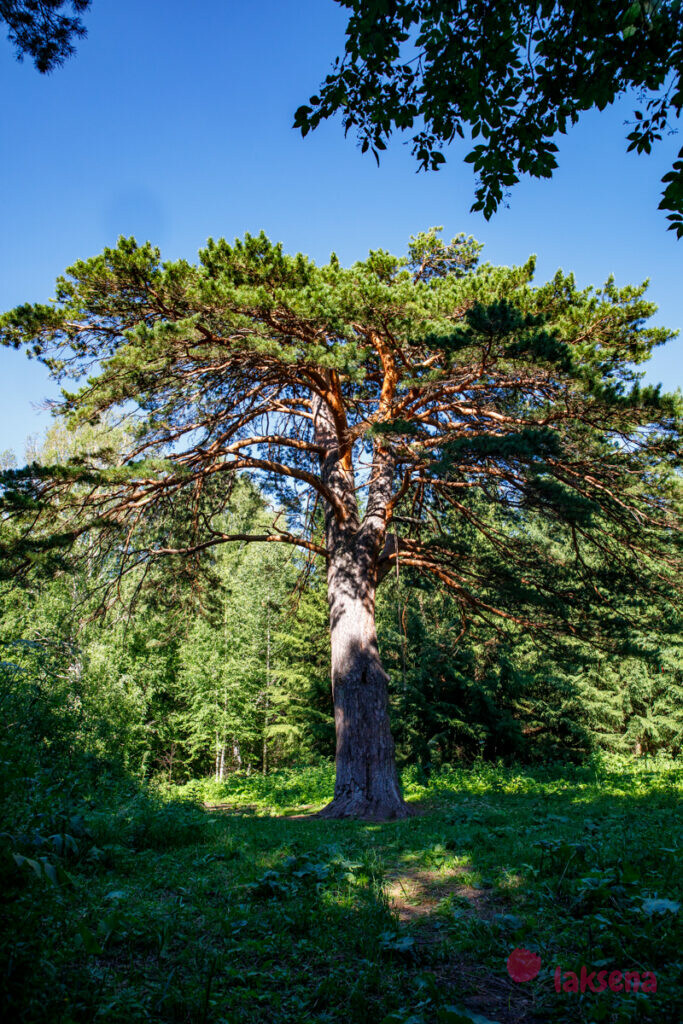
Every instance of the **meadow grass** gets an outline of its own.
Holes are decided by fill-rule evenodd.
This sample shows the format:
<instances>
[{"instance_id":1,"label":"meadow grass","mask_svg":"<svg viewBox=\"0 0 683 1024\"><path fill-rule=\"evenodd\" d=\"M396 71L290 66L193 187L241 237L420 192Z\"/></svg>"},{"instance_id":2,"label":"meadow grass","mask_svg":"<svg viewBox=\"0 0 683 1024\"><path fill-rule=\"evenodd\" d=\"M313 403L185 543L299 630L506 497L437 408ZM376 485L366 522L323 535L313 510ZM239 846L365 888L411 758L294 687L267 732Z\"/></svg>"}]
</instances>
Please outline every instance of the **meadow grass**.
<instances>
[{"instance_id":1,"label":"meadow grass","mask_svg":"<svg viewBox=\"0 0 683 1024\"><path fill-rule=\"evenodd\" d=\"M393 823L335 822L314 818L314 812L332 796L332 766L232 777L224 785L204 780L164 792L100 785L76 800L57 790L37 816L3 836L2 981L6 1020L45 1024L171 1022L198 1024L322 1024L326 1022L441 1024L540 1022L673 1022L683 1017L683 989L680 978L681 828L677 812L683 772L670 761L605 759L585 766L507 767L485 764L445 769L427 780L412 768L403 775L405 796L416 807L414 817ZM579 972L583 963L593 970L655 972L658 992L555 992L554 969ZM513 982L505 966L511 950L522 947L541 957L541 972L529 982Z\"/></svg>"}]
</instances>

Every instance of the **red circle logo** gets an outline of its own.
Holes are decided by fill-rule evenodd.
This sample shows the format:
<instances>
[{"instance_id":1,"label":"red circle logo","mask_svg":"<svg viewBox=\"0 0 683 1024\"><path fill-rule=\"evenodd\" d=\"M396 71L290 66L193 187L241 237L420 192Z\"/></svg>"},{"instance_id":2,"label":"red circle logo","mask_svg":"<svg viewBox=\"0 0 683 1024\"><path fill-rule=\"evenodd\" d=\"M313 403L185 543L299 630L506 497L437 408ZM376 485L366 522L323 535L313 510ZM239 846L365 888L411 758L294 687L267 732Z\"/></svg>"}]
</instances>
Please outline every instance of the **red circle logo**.
<instances>
[{"instance_id":1,"label":"red circle logo","mask_svg":"<svg viewBox=\"0 0 683 1024\"><path fill-rule=\"evenodd\" d=\"M524 948L517 948L511 952L507 960L507 969L510 976L515 982L525 982L534 979L539 973L541 966L541 960L538 955Z\"/></svg>"}]
</instances>

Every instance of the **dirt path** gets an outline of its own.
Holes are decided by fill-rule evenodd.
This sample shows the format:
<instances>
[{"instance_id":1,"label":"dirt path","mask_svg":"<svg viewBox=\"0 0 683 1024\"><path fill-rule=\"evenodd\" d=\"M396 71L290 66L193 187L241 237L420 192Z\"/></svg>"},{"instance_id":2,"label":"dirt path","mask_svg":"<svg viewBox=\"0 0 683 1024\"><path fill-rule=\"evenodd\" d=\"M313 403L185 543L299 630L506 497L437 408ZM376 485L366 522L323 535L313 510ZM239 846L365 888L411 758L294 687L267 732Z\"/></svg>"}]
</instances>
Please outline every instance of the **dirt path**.
<instances>
[{"instance_id":1,"label":"dirt path","mask_svg":"<svg viewBox=\"0 0 683 1024\"><path fill-rule=\"evenodd\" d=\"M451 869L424 869L402 870L388 873L386 890L390 905L397 915L400 929L412 936L418 958L436 953L438 962L429 968L435 976L438 984L453 993L453 1000L496 1024L521 1024L533 1019L533 1006L528 991L500 972L494 973L475 961L469 953L461 953L449 947L442 960L438 955L438 946L444 943L444 925L450 903L470 921L475 917L483 923L492 921L496 914L506 910L489 890L476 888L463 882L462 876L469 872L466 865ZM501 950L501 968L508 950Z\"/></svg>"}]
</instances>

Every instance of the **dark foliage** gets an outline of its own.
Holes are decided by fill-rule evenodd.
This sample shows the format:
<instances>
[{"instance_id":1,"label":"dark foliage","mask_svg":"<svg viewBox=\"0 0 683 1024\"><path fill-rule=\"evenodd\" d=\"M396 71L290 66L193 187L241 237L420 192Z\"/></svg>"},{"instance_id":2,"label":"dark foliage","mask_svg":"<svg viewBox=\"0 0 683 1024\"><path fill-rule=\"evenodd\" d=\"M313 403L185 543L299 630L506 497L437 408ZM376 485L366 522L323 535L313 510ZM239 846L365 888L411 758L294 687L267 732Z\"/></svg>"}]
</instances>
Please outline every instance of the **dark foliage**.
<instances>
[{"instance_id":1,"label":"dark foliage","mask_svg":"<svg viewBox=\"0 0 683 1024\"><path fill-rule=\"evenodd\" d=\"M622 95L634 95L640 105L628 135L629 149L647 153L671 128L683 105L683 37L679 0L656 2L601 0L592 3L515 0L494 3L478 0L336 0L350 12L344 56L337 59L318 93L296 111L295 124L305 134L326 118L341 112L345 131L356 131L363 151L371 150L377 159L394 131L411 133L412 152L421 168L438 169L445 161L442 148L456 139L476 141L465 158L479 175L473 208L490 217L522 174L549 178L557 166L555 137L592 108L603 110ZM663 179L665 188L660 205L678 236L683 236L683 150Z\"/></svg>"},{"instance_id":2,"label":"dark foliage","mask_svg":"<svg viewBox=\"0 0 683 1024\"><path fill-rule=\"evenodd\" d=\"M8 28L8 38L14 47L17 58L21 60L27 55L40 73L48 73L63 64L75 51L74 40L86 36L86 30L79 16L91 6L91 0L0 0L0 21L4 21Z\"/></svg>"}]
</instances>

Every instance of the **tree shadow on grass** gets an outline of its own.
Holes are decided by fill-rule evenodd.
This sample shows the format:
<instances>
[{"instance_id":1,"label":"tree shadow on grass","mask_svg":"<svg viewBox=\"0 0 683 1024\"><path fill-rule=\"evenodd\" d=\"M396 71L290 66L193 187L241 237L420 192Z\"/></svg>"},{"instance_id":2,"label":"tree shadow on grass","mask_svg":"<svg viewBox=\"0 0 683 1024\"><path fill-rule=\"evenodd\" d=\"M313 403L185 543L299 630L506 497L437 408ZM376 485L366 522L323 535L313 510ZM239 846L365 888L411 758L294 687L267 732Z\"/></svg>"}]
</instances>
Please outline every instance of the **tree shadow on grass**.
<instances>
[{"instance_id":1,"label":"tree shadow on grass","mask_svg":"<svg viewBox=\"0 0 683 1024\"><path fill-rule=\"evenodd\" d=\"M682 990L675 990L676 913L648 913L643 900L676 896L680 886L674 831L679 828L672 777L657 772L630 774L573 769L569 772L529 771L482 786L439 787L419 817L388 823L320 821L310 814L259 819L262 836L269 849L297 846L302 850L340 849L348 859L371 853L384 864L383 896L392 919L391 932L378 943L376 965L417 983L430 972L439 994L430 995L423 985L405 1006L405 1019L438 1020L439 1006L455 1003L501 1024L520 1024L525 1021L644 1020L676 1019ZM658 993L648 996L622 992L578 995L555 992L553 972L556 966L579 973L581 964L617 970L656 971L659 981ZM527 948L541 955L542 969L537 978L525 983L513 982L506 969L507 958L514 948Z\"/></svg>"},{"instance_id":2,"label":"tree shadow on grass","mask_svg":"<svg viewBox=\"0 0 683 1024\"><path fill-rule=\"evenodd\" d=\"M278 800L290 813L278 814L256 805L208 809L129 791L112 807L91 808L83 825L92 835L65 864L74 881L54 889L24 868L22 905L33 915L8 938L8 949L25 974L13 974L13 1018L46 1024L65 1019L204 1024L360 1024L383 1019L441 1024L445 1007L453 1004L502 1024L603 1021L665 1021L681 1019L674 973L677 914L644 912L643 899L680 899L674 830L679 827L672 774L493 769L481 766L420 790L420 815L388 823L322 820L296 807L281 777ZM656 971L660 986L657 995L632 998L633 994L556 994L552 973L557 964L570 971L603 960L612 970L640 965ZM518 946L540 954L542 973L531 982L515 983L506 970L507 955ZM94 840L99 853L91 857L86 844Z\"/></svg>"}]
</instances>

